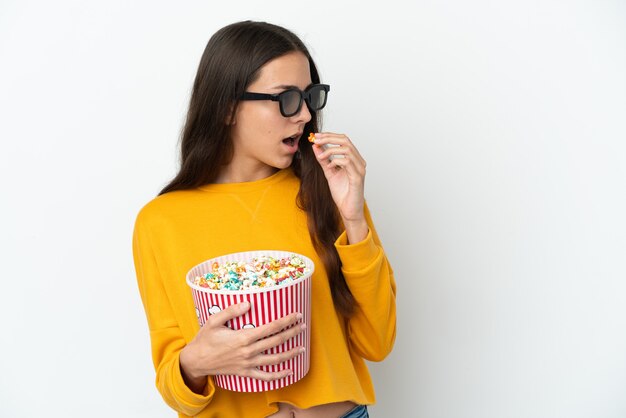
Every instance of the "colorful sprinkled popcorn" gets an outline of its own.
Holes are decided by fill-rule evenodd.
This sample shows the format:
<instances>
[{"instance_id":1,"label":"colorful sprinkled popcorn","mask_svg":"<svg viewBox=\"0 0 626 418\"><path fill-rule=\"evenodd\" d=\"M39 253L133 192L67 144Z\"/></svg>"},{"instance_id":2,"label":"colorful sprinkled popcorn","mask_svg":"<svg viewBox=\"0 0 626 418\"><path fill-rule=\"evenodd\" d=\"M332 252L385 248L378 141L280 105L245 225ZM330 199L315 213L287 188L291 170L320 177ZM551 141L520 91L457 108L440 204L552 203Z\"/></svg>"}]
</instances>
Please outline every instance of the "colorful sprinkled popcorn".
<instances>
[{"instance_id":1,"label":"colorful sprinkled popcorn","mask_svg":"<svg viewBox=\"0 0 626 418\"><path fill-rule=\"evenodd\" d=\"M291 283L308 273L310 270L301 258L295 255L289 257L278 259L268 256L255 257L248 263L240 262L228 262L221 265L214 261L210 271L202 276L196 276L194 282L197 286L218 290L230 290L234 291L241 290L257 289Z\"/></svg>"}]
</instances>

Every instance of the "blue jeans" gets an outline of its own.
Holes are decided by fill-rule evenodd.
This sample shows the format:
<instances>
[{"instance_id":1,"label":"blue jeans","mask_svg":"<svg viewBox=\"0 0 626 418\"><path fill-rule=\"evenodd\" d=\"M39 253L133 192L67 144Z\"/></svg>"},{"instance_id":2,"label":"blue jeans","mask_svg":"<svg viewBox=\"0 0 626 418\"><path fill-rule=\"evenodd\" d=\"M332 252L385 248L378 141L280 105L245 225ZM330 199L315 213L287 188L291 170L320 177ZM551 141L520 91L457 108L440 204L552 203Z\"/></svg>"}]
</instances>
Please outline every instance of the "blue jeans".
<instances>
[{"instance_id":1,"label":"blue jeans","mask_svg":"<svg viewBox=\"0 0 626 418\"><path fill-rule=\"evenodd\" d=\"M364 405L359 405L354 408L343 415L339 418L369 418L369 413L368 415L367 407Z\"/></svg>"}]
</instances>

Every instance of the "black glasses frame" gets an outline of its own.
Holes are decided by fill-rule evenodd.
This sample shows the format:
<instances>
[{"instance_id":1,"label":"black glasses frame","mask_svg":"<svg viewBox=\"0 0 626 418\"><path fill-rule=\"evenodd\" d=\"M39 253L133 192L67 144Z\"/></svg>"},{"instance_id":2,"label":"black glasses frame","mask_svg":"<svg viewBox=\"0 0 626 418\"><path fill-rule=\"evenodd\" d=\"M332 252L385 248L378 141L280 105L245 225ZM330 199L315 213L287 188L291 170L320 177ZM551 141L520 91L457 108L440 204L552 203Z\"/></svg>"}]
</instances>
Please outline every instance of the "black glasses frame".
<instances>
[{"instance_id":1,"label":"black glasses frame","mask_svg":"<svg viewBox=\"0 0 626 418\"><path fill-rule=\"evenodd\" d=\"M304 91L294 87L286 90L278 94L271 94L248 92L244 92L240 100L265 100L278 101L281 114L285 117L290 117L300 112L303 101L306 101L307 105L311 110L316 111L320 110L325 107L330 89L330 85L324 84L313 84ZM293 91L300 93L300 99L296 111L289 113L285 112L282 98L284 98L286 93L292 92ZM320 88L321 87L325 93L323 102L320 107L314 108L311 107L311 90L315 88Z\"/></svg>"}]
</instances>

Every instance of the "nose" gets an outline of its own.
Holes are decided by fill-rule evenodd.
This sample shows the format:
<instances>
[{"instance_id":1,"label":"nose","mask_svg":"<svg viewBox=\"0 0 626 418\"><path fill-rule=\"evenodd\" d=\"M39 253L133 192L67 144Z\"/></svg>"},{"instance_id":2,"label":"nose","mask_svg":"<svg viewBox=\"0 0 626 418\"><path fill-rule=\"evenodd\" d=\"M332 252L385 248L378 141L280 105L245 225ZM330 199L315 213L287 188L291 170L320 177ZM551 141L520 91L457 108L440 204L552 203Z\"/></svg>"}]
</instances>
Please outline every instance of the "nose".
<instances>
[{"instance_id":1,"label":"nose","mask_svg":"<svg viewBox=\"0 0 626 418\"><path fill-rule=\"evenodd\" d=\"M307 103L303 99L303 102L299 112L292 116L293 121L299 123L307 123L311 120L312 116L309 110Z\"/></svg>"}]
</instances>

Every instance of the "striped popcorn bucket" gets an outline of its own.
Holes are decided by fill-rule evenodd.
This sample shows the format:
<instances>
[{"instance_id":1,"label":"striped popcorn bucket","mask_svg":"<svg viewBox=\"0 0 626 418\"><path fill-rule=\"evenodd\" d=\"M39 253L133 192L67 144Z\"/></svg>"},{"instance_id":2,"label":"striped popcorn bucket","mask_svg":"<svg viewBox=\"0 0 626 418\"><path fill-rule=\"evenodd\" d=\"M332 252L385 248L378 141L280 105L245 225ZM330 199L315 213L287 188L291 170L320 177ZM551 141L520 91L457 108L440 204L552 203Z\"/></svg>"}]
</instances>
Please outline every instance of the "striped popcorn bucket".
<instances>
[{"instance_id":1,"label":"striped popcorn bucket","mask_svg":"<svg viewBox=\"0 0 626 418\"><path fill-rule=\"evenodd\" d=\"M310 360L311 276L314 270L314 264L309 258L292 252L268 250L269 251L251 251L230 254L208 260L196 265L187 273L186 282L190 286L200 326L204 325L209 316L223 310L231 305L247 301L251 304L250 310L243 315L227 322L226 325L235 330L258 327L294 312L300 312L303 316L302 320L307 326L303 332L281 344L266 351L265 354L274 354L287 351L297 346L305 346L305 352L292 359L277 365L260 366L259 369L269 372L276 372L287 368L294 372L291 376L269 382L265 382L257 379L233 375L217 375L213 377L216 385L221 388L239 392L258 392L278 389L296 382L305 376L309 372ZM211 271L214 262L221 264L234 261L250 262L254 257L269 256L278 259L287 257L295 255L301 258L310 270L306 275L291 283L266 288L236 291L228 290L215 290L194 285L194 279Z\"/></svg>"}]
</instances>

